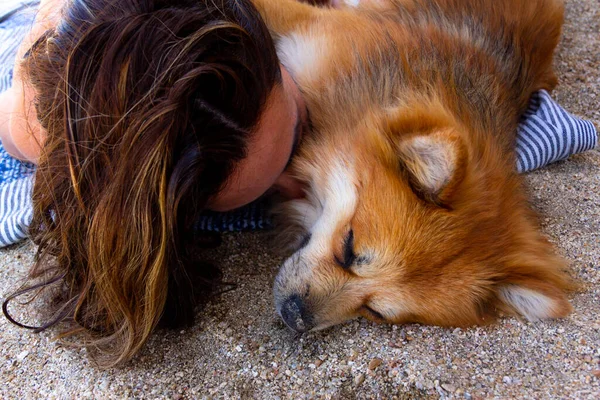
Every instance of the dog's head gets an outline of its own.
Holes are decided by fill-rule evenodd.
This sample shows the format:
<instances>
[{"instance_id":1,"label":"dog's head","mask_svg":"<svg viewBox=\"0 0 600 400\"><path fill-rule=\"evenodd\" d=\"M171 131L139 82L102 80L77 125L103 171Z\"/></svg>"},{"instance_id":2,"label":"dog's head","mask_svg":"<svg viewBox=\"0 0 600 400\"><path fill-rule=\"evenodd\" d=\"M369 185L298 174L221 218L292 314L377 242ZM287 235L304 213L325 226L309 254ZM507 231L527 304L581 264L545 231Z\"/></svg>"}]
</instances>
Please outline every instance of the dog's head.
<instances>
[{"instance_id":1,"label":"dog's head","mask_svg":"<svg viewBox=\"0 0 600 400\"><path fill-rule=\"evenodd\" d=\"M275 282L274 295L277 311L289 327L300 332L327 327L360 316L379 322L397 323L414 322L450 326L463 326L492 321L500 310L519 313L531 320L566 316L571 308L563 293L569 284L561 269L564 261L552 254L552 248L536 230L535 219L527 208L518 177L512 170L512 157L503 155L501 147L453 119L442 108L429 105L425 107L404 107L352 127L338 128L314 138L305 145L295 165L296 174L309 186L306 198L287 202L283 212L288 218L288 226L295 227L294 253L283 264Z\"/></svg>"}]
</instances>

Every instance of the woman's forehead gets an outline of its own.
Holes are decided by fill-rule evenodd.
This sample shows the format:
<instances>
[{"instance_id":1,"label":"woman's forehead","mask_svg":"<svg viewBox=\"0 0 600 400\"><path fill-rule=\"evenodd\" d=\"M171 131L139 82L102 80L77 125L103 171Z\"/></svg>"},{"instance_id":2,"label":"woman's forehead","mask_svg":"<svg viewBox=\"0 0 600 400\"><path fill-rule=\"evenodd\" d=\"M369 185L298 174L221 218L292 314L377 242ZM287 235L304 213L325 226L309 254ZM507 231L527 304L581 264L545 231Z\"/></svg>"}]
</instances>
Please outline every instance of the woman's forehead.
<instances>
[{"instance_id":1,"label":"woman's forehead","mask_svg":"<svg viewBox=\"0 0 600 400\"><path fill-rule=\"evenodd\" d=\"M270 95L259 123L248 144L247 157L240 161L221 192L208 204L210 208L217 211L223 211L237 208L253 201L270 189L283 172L288 163L295 144L300 118L297 102L292 89L284 77L284 83L275 87Z\"/></svg>"}]
</instances>

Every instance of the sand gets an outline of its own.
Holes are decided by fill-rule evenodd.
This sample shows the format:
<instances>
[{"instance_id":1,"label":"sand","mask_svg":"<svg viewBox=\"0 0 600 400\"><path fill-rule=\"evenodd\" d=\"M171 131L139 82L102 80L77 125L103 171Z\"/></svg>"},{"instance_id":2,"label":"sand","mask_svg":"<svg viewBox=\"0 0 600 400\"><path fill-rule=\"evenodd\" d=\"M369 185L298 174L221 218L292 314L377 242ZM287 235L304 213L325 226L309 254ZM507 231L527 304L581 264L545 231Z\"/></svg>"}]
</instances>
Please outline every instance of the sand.
<instances>
[{"instance_id":1,"label":"sand","mask_svg":"<svg viewBox=\"0 0 600 400\"><path fill-rule=\"evenodd\" d=\"M451 329L413 325L397 326L377 325L365 320L357 320L320 332L298 336L289 331L275 315L271 297L271 284L280 259L270 252L265 233L225 235L226 246L218 250L223 257L226 279L239 283L237 289L222 295L206 308L192 328L180 331L158 331L137 358L119 369L99 370L83 350L63 347L54 340L55 331L34 334L11 325L6 319L0 317L0 398L336 398L504 398L517 397L540 398L600 398L600 153L597 148L527 175L533 205L540 213L544 232L569 261L573 274L585 284L582 291L571 296L575 312L566 319L532 324L517 318L505 318L495 325L483 328ZM567 110L591 120L600 127L600 3L596 0L572 0L567 3L567 22L556 62L561 84L553 95ZM0 298L16 288L31 262L34 246L26 242L0 251Z\"/></svg>"}]
</instances>

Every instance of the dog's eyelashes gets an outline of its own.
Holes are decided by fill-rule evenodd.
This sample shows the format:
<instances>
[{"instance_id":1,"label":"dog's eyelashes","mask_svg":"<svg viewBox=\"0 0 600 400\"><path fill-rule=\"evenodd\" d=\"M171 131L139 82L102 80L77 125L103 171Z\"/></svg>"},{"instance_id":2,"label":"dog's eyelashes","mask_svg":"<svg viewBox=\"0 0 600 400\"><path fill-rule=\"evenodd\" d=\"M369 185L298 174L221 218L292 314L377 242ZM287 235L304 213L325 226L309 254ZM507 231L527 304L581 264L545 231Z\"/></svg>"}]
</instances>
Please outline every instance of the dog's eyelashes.
<instances>
[{"instance_id":1,"label":"dog's eyelashes","mask_svg":"<svg viewBox=\"0 0 600 400\"><path fill-rule=\"evenodd\" d=\"M342 252L342 256L341 260L337 255L334 256L336 263L342 267L342 268L347 269L352 266L355 260L356 260L356 256L354 252L354 236L353 231L354 230L350 229L345 239L344 240Z\"/></svg>"},{"instance_id":2,"label":"dog's eyelashes","mask_svg":"<svg viewBox=\"0 0 600 400\"><path fill-rule=\"evenodd\" d=\"M364 305L363 308L364 309L376 319L383 321L385 321L385 317L380 313L376 311L370 307L366 305Z\"/></svg>"},{"instance_id":3,"label":"dog's eyelashes","mask_svg":"<svg viewBox=\"0 0 600 400\"><path fill-rule=\"evenodd\" d=\"M302 239L297 248L296 251L298 251L307 246L310 241L312 235L310 234L312 233L306 233L302 238Z\"/></svg>"},{"instance_id":4,"label":"dog's eyelashes","mask_svg":"<svg viewBox=\"0 0 600 400\"><path fill-rule=\"evenodd\" d=\"M355 261L356 257L355 253L354 252L354 236L353 231L354 230L350 229L344 241L344 260L346 265L350 266Z\"/></svg>"}]
</instances>

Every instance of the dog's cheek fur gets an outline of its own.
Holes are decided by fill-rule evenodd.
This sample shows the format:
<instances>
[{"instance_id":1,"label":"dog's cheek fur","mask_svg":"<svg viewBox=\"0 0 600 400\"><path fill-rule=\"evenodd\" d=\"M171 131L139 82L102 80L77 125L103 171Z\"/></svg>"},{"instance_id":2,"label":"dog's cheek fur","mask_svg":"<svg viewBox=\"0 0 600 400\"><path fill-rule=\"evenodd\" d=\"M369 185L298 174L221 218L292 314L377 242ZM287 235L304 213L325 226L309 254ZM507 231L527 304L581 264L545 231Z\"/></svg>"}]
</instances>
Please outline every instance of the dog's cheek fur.
<instances>
[{"instance_id":1,"label":"dog's cheek fur","mask_svg":"<svg viewBox=\"0 0 600 400\"><path fill-rule=\"evenodd\" d=\"M358 141L355 145L359 175L358 205L352 221L358 255L365 251L375 255L371 263L353 269L357 281L362 280L362 302L371 302L389 322L401 323L410 321L449 326L464 326L492 322L500 312L520 313L530 320L564 317L572 310L564 294L572 286L564 271L564 261L553 254L551 246L537 230L536 222L522 194L521 181L500 151L482 151L486 155L475 163L468 155L474 153L473 149L462 149L446 164L444 182L453 187L453 195L447 198L449 209L421 197L394 163L393 159L407 156L380 143L365 144ZM437 158L413 156L413 162L422 164L418 169L427 169L430 161L437 167ZM456 144L445 136L448 130L428 134L451 148ZM443 185L434 191L443 194ZM377 135L362 135L373 140Z\"/></svg>"},{"instance_id":2,"label":"dog's cheek fur","mask_svg":"<svg viewBox=\"0 0 600 400\"><path fill-rule=\"evenodd\" d=\"M288 201L275 205L271 211L271 216L275 222L276 227L273 233L272 241L280 252L286 256L300 249L311 236L311 230L317 220L322 213L322 209L318 203L308 198L302 198Z\"/></svg>"},{"instance_id":3,"label":"dog's cheek fur","mask_svg":"<svg viewBox=\"0 0 600 400\"><path fill-rule=\"evenodd\" d=\"M473 163L466 163L464 176L456 188L450 210L441 208L419 196L408 183L395 176L392 168L377 170L359 195L363 206L358 208L353 223L357 241L381 255L369 278L380 281L369 295L390 310L397 304L394 322L414 321L439 325L461 326L491 322L499 311L518 312L530 320L563 317L572 310L563 292L570 288L569 278L563 273L564 261L553 255L551 247L540 234L520 190L520 179L504 166L499 153L473 167Z\"/></svg>"}]
</instances>

